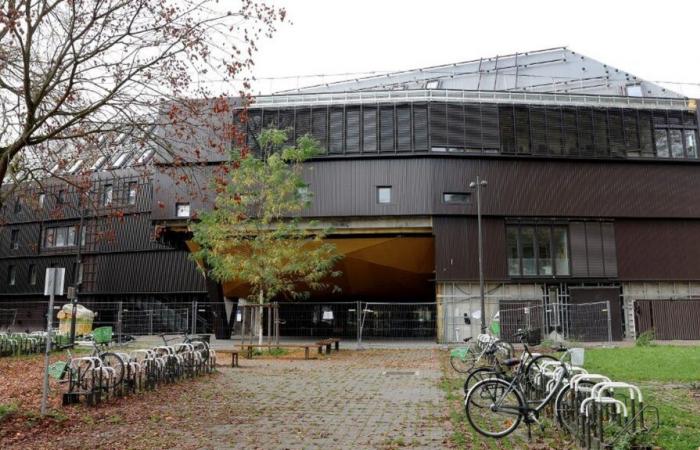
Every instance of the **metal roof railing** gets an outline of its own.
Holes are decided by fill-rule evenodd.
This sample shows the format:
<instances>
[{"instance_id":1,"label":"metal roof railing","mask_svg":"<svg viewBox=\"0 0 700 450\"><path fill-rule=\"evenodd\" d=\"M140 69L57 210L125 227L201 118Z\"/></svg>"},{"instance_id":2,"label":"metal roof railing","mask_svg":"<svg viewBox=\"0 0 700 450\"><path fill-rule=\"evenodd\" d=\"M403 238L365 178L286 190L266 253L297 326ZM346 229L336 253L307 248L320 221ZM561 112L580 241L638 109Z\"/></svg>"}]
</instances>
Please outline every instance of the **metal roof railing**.
<instances>
[{"instance_id":1,"label":"metal roof railing","mask_svg":"<svg viewBox=\"0 0 700 450\"><path fill-rule=\"evenodd\" d=\"M272 95L255 97L254 108L290 107L342 104L347 105L411 102L448 102L481 103L561 105L601 107L612 107L640 109L685 110L696 110L695 100L682 98L638 97L594 95L585 94L516 92L506 91L482 91L421 89L415 90L368 91L332 93L307 93Z\"/></svg>"}]
</instances>

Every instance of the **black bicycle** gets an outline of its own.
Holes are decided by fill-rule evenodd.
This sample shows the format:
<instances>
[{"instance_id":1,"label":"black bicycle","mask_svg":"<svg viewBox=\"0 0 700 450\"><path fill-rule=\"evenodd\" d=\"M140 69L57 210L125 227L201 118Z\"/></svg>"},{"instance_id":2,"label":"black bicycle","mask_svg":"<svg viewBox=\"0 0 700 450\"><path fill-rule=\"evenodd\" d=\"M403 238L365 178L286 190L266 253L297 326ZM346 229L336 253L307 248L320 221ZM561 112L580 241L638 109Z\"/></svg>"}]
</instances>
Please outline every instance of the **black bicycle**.
<instances>
[{"instance_id":1,"label":"black bicycle","mask_svg":"<svg viewBox=\"0 0 700 450\"><path fill-rule=\"evenodd\" d=\"M502 438L513 432L523 420L528 426L529 435L531 423L539 423L538 415L558 394L568 376L567 365L563 361L566 354L557 362L544 358L536 357L527 362L525 370L519 369L511 379L492 377L477 382L468 392L465 402L465 409L468 421L477 432L487 437ZM543 377L547 366L556 366L555 376L547 381ZM521 360L511 359L506 365L519 365ZM519 330L517 334L523 342L525 332ZM531 355L526 343L524 342L525 352Z\"/></svg>"},{"instance_id":2,"label":"black bicycle","mask_svg":"<svg viewBox=\"0 0 700 450\"><path fill-rule=\"evenodd\" d=\"M519 358L511 358L512 354L507 358L503 358L501 353L493 349L489 349L487 361L490 361L490 365L472 368L469 372L465 380L463 388L465 397L473 386L480 381L492 378L499 378L510 382L514 376L513 372L525 371L525 376L521 379L526 383L522 387L523 391L527 393L534 393L533 385L535 374L539 372L545 361L558 361L558 359L550 355L533 354L525 342L527 335L522 332L515 334L524 346L524 350Z\"/></svg>"}]
</instances>

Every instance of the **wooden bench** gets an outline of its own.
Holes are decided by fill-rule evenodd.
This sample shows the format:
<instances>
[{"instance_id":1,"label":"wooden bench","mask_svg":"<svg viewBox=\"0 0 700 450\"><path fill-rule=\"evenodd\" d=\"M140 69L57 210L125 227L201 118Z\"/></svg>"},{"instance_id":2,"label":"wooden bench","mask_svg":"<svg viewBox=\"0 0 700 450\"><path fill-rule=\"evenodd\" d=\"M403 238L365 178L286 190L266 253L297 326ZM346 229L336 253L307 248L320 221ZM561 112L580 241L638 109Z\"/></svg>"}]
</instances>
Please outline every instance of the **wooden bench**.
<instances>
[{"instance_id":1,"label":"wooden bench","mask_svg":"<svg viewBox=\"0 0 700 450\"><path fill-rule=\"evenodd\" d=\"M315 343L318 347L318 353L322 355L323 347L326 347L326 354L330 354L333 344L335 344L335 350L339 352L339 345L340 339L336 338L327 338Z\"/></svg>"},{"instance_id":2,"label":"wooden bench","mask_svg":"<svg viewBox=\"0 0 700 450\"><path fill-rule=\"evenodd\" d=\"M239 367L238 358L239 353L237 350L231 349L218 349L214 350L218 353L229 354L231 354L231 367Z\"/></svg>"},{"instance_id":3,"label":"wooden bench","mask_svg":"<svg viewBox=\"0 0 700 450\"><path fill-rule=\"evenodd\" d=\"M253 355L253 348L266 348L270 349L275 348L303 348L305 351L305 359L308 360L310 355L309 348L318 346L315 344L245 344L240 347L245 350L245 354L247 359L252 359Z\"/></svg>"}]
</instances>

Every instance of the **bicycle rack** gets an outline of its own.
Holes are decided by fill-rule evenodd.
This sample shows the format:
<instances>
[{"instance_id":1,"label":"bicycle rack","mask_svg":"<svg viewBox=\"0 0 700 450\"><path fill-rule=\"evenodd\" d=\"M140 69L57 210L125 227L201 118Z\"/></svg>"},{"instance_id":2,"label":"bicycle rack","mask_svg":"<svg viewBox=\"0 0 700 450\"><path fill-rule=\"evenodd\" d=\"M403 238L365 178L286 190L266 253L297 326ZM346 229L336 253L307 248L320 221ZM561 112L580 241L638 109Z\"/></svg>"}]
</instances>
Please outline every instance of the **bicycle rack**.
<instances>
[{"instance_id":1,"label":"bicycle rack","mask_svg":"<svg viewBox=\"0 0 700 450\"><path fill-rule=\"evenodd\" d=\"M89 405L95 405L115 397L146 390L153 390L159 385L211 373L214 369L216 361L215 352L203 344L188 344L169 346L161 346L150 349L141 349L133 351L129 354L121 352L115 353L123 362L122 382L118 382L116 369L103 364L101 359L95 356L74 358L67 365L65 371L67 375L67 391L63 395L63 405L78 403L82 399Z\"/></svg>"}]
</instances>

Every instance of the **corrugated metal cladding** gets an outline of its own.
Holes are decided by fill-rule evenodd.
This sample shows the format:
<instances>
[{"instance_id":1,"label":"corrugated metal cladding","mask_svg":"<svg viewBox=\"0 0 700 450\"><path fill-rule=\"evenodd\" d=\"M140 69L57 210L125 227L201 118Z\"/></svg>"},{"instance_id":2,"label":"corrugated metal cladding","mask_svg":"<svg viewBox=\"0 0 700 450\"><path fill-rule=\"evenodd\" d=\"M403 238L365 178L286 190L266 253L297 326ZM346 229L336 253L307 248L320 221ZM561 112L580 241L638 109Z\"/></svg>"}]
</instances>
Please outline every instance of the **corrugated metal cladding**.
<instances>
[{"instance_id":1,"label":"corrugated metal cladding","mask_svg":"<svg viewBox=\"0 0 700 450\"><path fill-rule=\"evenodd\" d=\"M685 340L694 339L700 339L700 328L698 324L700 320L700 300L672 300L635 300L635 315L638 335L653 329L656 339L668 340L679 339Z\"/></svg>"},{"instance_id":2,"label":"corrugated metal cladding","mask_svg":"<svg viewBox=\"0 0 700 450\"><path fill-rule=\"evenodd\" d=\"M0 260L0 293L15 294L30 294L43 295L45 272L47 267L62 267L66 268L66 286L74 280L75 260L75 255L56 255L56 256L44 258L32 258L8 259ZM12 267L15 273L15 285L10 285L9 280L10 268ZM36 274L36 284L31 283L32 278L31 274L33 270Z\"/></svg>"},{"instance_id":3,"label":"corrugated metal cladding","mask_svg":"<svg viewBox=\"0 0 700 450\"><path fill-rule=\"evenodd\" d=\"M116 211L127 214L150 212L152 205L153 187L150 179L145 178L143 174L135 176L132 172L124 174L111 174L109 178L95 179L92 188L93 192L90 205L88 209L88 215L105 214ZM14 203L10 205L5 205L0 216L5 218L9 223L38 222L48 222L74 219L78 220L81 214L81 210L78 206L79 195L72 185L48 185L43 190L34 189L21 195L16 201L20 203L19 212L15 213ZM112 203L110 207L102 207L102 200L106 185L112 186ZM129 204L129 191L135 182L136 192L135 204ZM44 204L39 206L38 199L40 194L44 194Z\"/></svg>"},{"instance_id":4,"label":"corrugated metal cladding","mask_svg":"<svg viewBox=\"0 0 700 450\"><path fill-rule=\"evenodd\" d=\"M436 216L433 220L433 232L435 236L435 248L436 280L441 281L451 281L474 280L479 278L478 265L478 227L476 218ZM482 224L483 228L484 248L484 270L485 278L489 280L507 280L505 229L504 220L495 218L484 218Z\"/></svg>"},{"instance_id":5,"label":"corrugated metal cladding","mask_svg":"<svg viewBox=\"0 0 700 450\"><path fill-rule=\"evenodd\" d=\"M443 281L478 280L478 231L476 217L461 217L435 216L433 220L433 232L435 236L435 248L436 280ZM617 278L617 261L613 223L596 221L571 221L569 227L571 278ZM488 280L507 280L511 278L507 273L506 256L506 241L505 220L501 218L485 217L483 221L484 257L484 274ZM526 220L521 223L535 223ZM545 221L541 223L552 223Z\"/></svg>"},{"instance_id":6,"label":"corrugated metal cladding","mask_svg":"<svg viewBox=\"0 0 700 450\"><path fill-rule=\"evenodd\" d=\"M619 269L619 279L624 280L700 280L700 220L616 220L615 225L615 231Z\"/></svg>"},{"instance_id":7,"label":"corrugated metal cladding","mask_svg":"<svg viewBox=\"0 0 700 450\"><path fill-rule=\"evenodd\" d=\"M306 178L314 195L313 204L304 215L311 216L440 215L476 214L475 200L464 205L444 204L441 195L446 192L469 192L467 185L479 175L489 183L482 195L484 215L508 217L589 217L594 218L655 217L700 218L700 186L697 166L685 164L634 163L614 162L603 164L586 161L549 161L545 164L531 160L484 160L453 158L403 158L374 160L318 160L307 164ZM376 186L392 186L392 200L390 204L378 204L376 200Z\"/></svg>"},{"instance_id":8,"label":"corrugated metal cladding","mask_svg":"<svg viewBox=\"0 0 700 450\"><path fill-rule=\"evenodd\" d=\"M104 293L110 293L193 292L204 292L206 288L203 275L197 271L196 266L189 258L188 254L183 251L163 251L159 252L143 252L106 254L96 256L95 292Z\"/></svg>"}]
</instances>

